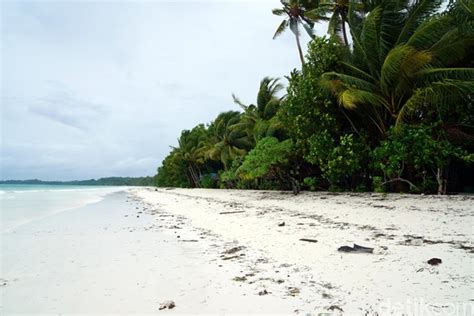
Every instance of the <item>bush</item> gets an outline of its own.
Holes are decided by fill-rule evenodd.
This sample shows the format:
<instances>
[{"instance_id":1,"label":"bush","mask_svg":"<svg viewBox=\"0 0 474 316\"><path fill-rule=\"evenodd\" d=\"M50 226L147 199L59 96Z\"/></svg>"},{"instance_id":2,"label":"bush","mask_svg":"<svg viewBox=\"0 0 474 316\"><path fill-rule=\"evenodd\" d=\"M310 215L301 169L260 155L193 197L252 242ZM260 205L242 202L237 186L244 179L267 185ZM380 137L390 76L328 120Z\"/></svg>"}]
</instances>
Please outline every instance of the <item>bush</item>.
<instances>
[{"instance_id":1,"label":"bush","mask_svg":"<svg viewBox=\"0 0 474 316\"><path fill-rule=\"evenodd\" d=\"M203 175L200 180L202 188L217 188L217 179L215 174L205 174L207 175Z\"/></svg>"},{"instance_id":2,"label":"bush","mask_svg":"<svg viewBox=\"0 0 474 316\"><path fill-rule=\"evenodd\" d=\"M356 137L352 134L347 134L340 136L338 145L326 130L312 136L309 141L309 153L305 157L306 160L316 165L321 169L322 175L330 184L330 190L337 191L343 186L350 186L349 179L362 169L364 161L368 155L368 151L364 141Z\"/></svg>"},{"instance_id":3,"label":"bush","mask_svg":"<svg viewBox=\"0 0 474 316\"><path fill-rule=\"evenodd\" d=\"M443 193L446 189L446 175L444 171L448 166L451 160L457 159L467 162L473 161L473 155L466 152L459 147L454 146L445 139L443 133L435 128L435 126L403 126L396 130L393 128L389 130L386 140L381 143L372 153L372 164L375 171L381 172L386 183L398 182L402 182L406 183L410 186L410 190L432 192L437 183L438 186L438 193Z\"/></svg>"}]
</instances>

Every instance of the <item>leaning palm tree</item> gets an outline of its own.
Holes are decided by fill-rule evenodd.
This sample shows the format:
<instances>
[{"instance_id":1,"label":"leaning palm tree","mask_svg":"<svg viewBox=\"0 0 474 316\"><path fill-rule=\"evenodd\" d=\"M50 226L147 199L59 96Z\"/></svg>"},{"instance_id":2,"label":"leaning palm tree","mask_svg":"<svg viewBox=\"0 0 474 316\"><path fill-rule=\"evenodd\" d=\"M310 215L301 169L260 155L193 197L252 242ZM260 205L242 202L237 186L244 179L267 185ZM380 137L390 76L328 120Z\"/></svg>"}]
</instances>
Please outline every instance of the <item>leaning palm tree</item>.
<instances>
[{"instance_id":1,"label":"leaning palm tree","mask_svg":"<svg viewBox=\"0 0 474 316\"><path fill-rule=\"evenodd\" d=\"M279 127L279 122L274 118L277 112L281 102L281 98L276 95L283 89L283 85L279 83L279 78L274 78L266 77L261 80L257 97L256 105L252 104L248 105L243 104L235 95L232 95L235 103L239 105L244 111L242 116L240 122L232 126L231 128L245 130L254 145L261 137L273 136Z\"/></svg>"},{"instance_id":2,"label":"leaning palm tree","mask_svg":"<svg viewBox=\"0 0 474 316\"><path fill-rule=\"evenodd\" d=\"M286 17L279 25L272 39L274 39L281 34L288 28L292 31L295 36L300 59L302 64L304 64L304 58L300 40L300 26L301 24L311 38L315 37L313 30L314 22L325 18L314 15L314 10L311 14L310 11L316 7L319 1L313 0L280 0L283 8L277 8L272 10L273 15L284 16Z\"/></svg>"},{"instance_id":3,"label":"leaning palm tree","mask_svg":"<svg viewBox=\"0 0 474 316\"><path fill-rule=\"evenodd\" d=\"M212 140L213 144L208 142L203 144L202 147L207 149L207 156L211 159L221 161L226 171L230 163L230 162L240 156L245 155L252 145L247 136L246 131L230 127L238 123L239 123L241 114L236 111L229 111L219 114L219 115L214 122Z\"/></svg>"},{"instance_id":4,"label":"leaning palm tree","mask_svg":"<svg viewBox=\"0 0 474 316\"><path fill-rule=\"evenodd\" d=\"M460 103L466 103L474 90L474 69L463 66L473 48L474 36L472 20L468 23L459 23L460 19L447 12L439 13L443 0L402 1L398 0L385 0L380 2L367 16L359 28L351 28L354 49L348 59L342 62L343 71L326 73L323 77L336 95L340 104L346 108L355 110L364 115L373 122L383 136L389 126L394 124L398 126L411 115L415 114L419 121L440 107Z\"/></svg>"}]
</instances>

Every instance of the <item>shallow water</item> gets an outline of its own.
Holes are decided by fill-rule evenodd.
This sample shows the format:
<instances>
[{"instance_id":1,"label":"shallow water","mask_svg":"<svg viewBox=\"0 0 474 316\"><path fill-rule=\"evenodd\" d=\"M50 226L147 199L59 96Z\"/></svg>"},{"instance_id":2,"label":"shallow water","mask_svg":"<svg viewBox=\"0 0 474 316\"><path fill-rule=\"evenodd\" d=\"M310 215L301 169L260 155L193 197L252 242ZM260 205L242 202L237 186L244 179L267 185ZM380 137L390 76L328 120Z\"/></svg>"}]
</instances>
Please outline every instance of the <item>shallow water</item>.
<instances>
[{"instance_id":1,"label":"shallow water","mask_svg":"<svg viewBox=\"0 0 474 316\"><path fill-rule=\"evenodd\" d=\"M62 185L0 185L0 228L3 233L12 231L24 225L64 211L72 209L86 205L90 203L97 202L104 198L107 194L125 189L122 187L82 186Z\"/></svg>"}]
</instances>

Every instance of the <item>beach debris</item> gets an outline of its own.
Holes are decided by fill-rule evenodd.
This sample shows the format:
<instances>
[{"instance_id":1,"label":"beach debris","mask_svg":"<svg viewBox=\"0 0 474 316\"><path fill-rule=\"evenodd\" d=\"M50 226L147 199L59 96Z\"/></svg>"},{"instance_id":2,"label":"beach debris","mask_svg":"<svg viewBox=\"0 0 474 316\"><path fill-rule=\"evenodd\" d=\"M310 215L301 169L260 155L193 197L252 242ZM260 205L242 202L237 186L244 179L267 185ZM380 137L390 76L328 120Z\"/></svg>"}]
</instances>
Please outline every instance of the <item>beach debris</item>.
<instances>
[{"instance_id":1,"label":"beach debris","mask_svg":"<svg viewBox=\"0 0 474 316\"><path fill-rule=\"evenodd\" d=\"M285 222L284 221L277 224L279 225L277 226L281 227L285 226Z\"/></svg>"},{"instance_id":2,"label":"beach debris","mask_svg":"<svg viewBox=\"0 0 474 316\"><path fill-rule=\"evenodd\" d=\"M300 289L295 287L289 287L288 290L288 295L293 296L295 296L299 294L300 293Z\"/></svg>"},{"instance_id":3,"label":"beach debris","mask_svg":"<svg viewBox=\"0 0 474 316\"><path fill-rule=\"evenodd\" d=\"M235 259L240 257L240 255L237 255L233 256L225 257L227 256L221 256L222 258L222 260L230 260Z\"/></svg>"},{"instance_id":4,"label":"beach debris","mask_svg":"<svg viewBox=\"0 0 474 316\"><path fill-rule=\"evenodd\" d=\"M302 238L298 240L303 241L314 243L316 243L319 242L315 239L306 238Z\"/></svg>"},{"instance_id":5,"label":"beach debris","mask_svg":"<svg viewBox=\"0 0 474 316\"><path fill-rule=\"evenodd\" d=\"M346 252L363 253L373 253L374 248L371 248L354 244L353 247L347 246L342 246L338 248L338 251L342 252Z\"/></svg>"},{"instance_id":6,"label":"beach debris","mask_svg":"<svg viewBox=\"0 0 474 316\"><path fill-rule=\"evenodd\" d=\"M243 213L245 213L245 211L230 211L226 212L220 212L219 214L223 215L228 214Z\"/></svg>"},{"instance_id":7,"label":"beach debris","mask_svg":"<svg viewBox=\"0 0 474 316\"><path fill-rule=\"evenodd\" d=\"M329 310L334 311L338 310L337 311L343 312L343 309L340 307L336 305L331 305L328 309Z\"/></svg>"},{"instance_id":8,"label":"beach debris","mask_svg":"<svg viewBox=\"0 0 474 316\"><path fill-rule=\"evenodd\" d=\"M238 247L234 247L223 252L225 254L233 254L238 252L246 248L243 246L236 246Z\"/></svg>"},{"instance_id":9,"label":"beach debris","mask_svg":"<svg viewBox=\"0 0 474 316\"><path fill-rule=\"evenodd\" d=\"M434 266L438 265L442 263L442 260L438 258L432 258L428 260L427 263L431 265L435 265Z\"/></svg>"},{"instance_id":10,"label":"beach debris","mask_svg":"<svg viewBox=\"0 0 474 316\"><path fill-rule=\"evenodd\" d=\"M244 276L237 276L232 279L235 281L243 282L247 280L248 279Z\"/></svg>"},{"instance_id":11,"label":"beach debris","mask_svg":"<svg viewBox=\"0 0 474 316\"><path fill-rule=\"evenodd\" d=\"M184 242L198 242L198 240L194 239L182 239L179 241Z\"/></svg>"},{"instance_id":12,"label":"beach debris","mask_svg":"<svg viewBox=\"0 0 474 316\"><path fill-rule=\"evenodd\" d=\"M159 310L168 309L172 309L176 306L174 301L170 300L168 300L163 302L162 302L159 307Z\"/></svg>"},{"instance_id":13,"label":"beach debris","mask_svg":"<svg viewBox=\"0 0 474 316\"><path fill-rule=\"evenodd\" d=\"M258 295L261 296L269 294L271 292L269 292L265 289L260 289L262 290L258 291Z\"/></svg>"},{"instance_id":14,"label":"beach debris","mask_svg":"<svg viewBox=\"0 0 474 316\"><path fill-rule=\"evenodd\" d=\"M461 244L459 247L459 249L461 249L465 250L470 253L474 253L474 247L470 246L466 246Z\"/></svg>"}]
</instances>

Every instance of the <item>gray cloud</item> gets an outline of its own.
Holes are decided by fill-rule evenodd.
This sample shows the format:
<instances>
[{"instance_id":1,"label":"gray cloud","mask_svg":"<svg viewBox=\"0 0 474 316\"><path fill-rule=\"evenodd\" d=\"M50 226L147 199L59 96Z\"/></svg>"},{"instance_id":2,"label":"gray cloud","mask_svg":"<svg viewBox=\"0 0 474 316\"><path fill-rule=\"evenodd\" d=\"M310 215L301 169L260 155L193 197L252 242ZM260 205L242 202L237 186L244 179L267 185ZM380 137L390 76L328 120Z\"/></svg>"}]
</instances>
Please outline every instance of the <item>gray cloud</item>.
<instances>
[{"instance_id":1,"label":"gray cloud","mask_svg":"<svg viewBox=\"0 0 474 316\"><path fill-rule=\"evenodd\" d=\"M2 59L1 75L2 139L1 154L3 178L80 179L112 175L127 176L152 175L183 129L211 121L219 112L237 108L232 102L231 93L235 93L246 102L254 102L259 82L263 76L283 77L300 64L292 34L285 34L273 42L272 35L281 18L271 15L271 9L280 3L276 1L198 1L53 2L2 2L1 19Z\"/></svg>"}]
</instances>

